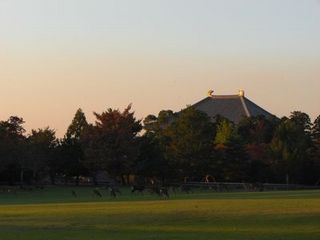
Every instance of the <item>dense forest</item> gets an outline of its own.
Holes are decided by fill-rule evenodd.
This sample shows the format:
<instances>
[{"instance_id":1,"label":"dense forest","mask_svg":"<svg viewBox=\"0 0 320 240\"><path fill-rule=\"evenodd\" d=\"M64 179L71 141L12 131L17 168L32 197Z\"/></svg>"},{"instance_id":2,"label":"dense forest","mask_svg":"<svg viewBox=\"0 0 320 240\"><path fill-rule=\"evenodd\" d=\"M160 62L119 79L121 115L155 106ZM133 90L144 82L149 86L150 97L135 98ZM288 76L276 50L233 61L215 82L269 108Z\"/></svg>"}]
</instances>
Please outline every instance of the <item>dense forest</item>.
<instances>
[{"instance_id":1,"label":"dense forest","mask_svg":"<svg viewBox=\"0 0 320 240\"><path fill-rule=\"evenodd\" d=\"M94 113L96 119L94 124L87 123L85 115L81 109L77 111L62 140L56 137L54 129L48 128L33 130L28 135L23 126L25 120L14 115L7 120L0 121L0 184L33 184L56 183L58 179L77 184L84 177L93 179L100 170L108 173L110 177L124 184L128 183L129 175L144 178L154 178L162 181L181 182L186 179L197 181L203 181L204 176L210 176L212 181L280 183L289 183L315 185L319 184L320 178L320 116L312 123L309 116L305 112L293 111L289 117L267 119L262 116L245 118L237 124L229 121L221 116L211 119L204 113L189 107L177 113L167 110L160 111L158 116L149 115L143 120L136 120L130 104L125 110L109 109L101 113Z\"/></svg>"}]
</instances>

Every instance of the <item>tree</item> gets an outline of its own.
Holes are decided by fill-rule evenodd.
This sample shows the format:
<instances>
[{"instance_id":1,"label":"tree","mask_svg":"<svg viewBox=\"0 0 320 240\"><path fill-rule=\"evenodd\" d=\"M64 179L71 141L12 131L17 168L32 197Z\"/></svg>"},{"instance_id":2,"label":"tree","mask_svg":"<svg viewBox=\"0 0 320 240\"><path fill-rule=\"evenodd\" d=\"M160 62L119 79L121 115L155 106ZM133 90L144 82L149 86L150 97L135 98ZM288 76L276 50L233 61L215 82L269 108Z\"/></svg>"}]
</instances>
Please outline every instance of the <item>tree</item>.
<instances>
[{"instance_id":1,"label":"tree","mask_svg":"<svg viewBox=\"0 0 320 240\"><path fill-rule=\"evenodd\" d=\"M55 149L57 146L58 142L55 135L55 130L54 130L47 127L43 129L32 130L28 138L29 159L29 167L32 171L33 175L33 179L36 183L38 181L41 173L49 173L53 182L53 180L56 170L56 164L54 155L55 153Z\"/></svg>"},{"instance_id":2,"label":"tree","mask_svg":"<svg viewBox=\"0 0 320 240\"><path fill-rule=\"evenodd\" d=\"M180 178L188 176L203 176L208 173L209 169L205 166L210 162L213 146L214 127L209 118L206 114L191 107L188 107L181 111L175 118L171 120L172 122L163 133L165 138L167 139L166 144L167 157L170 164L170 169L178 169L177 174Z\"/></svg>"},{"instance_id":3,"label":"tree","mask_svg":"<svg viewBox=\"0 0 320 240\"><path fill-rule=\"evenodd\" d=\"M303 183L306 172L305 173L305 168L309 158L308 154L308 150L310 146L309 137L305 130L300 123L295 120L289 119L284 119L279 125L276 130L270 146L272 154L273 154L274 162L273 164L276 170L280 175L285 176L286 183Z\"/></svg>"},{"instance_id":4,"label":"tree","mask_svg":"<svg viewBox=\"0 0 320 240\"><path fill-rule=\"evenodd\" d=\"M66 133L65 138L66 139L71 139L76 141L79 142L82 136L85 129L88 125L85 115L81 108L79 108L76 112L71 124L69 126Z\"/></svg>"},{"instance_id":5,"label":"tree","mask_svg":"<svg viewBox=\"0 0 320 240\"><path fill-rule=\"evenodd\" d=\"M158 138L156 138L154 134L146 133L140 138L139 145L139 153L135 162L134 163L134 173L139 176L148 177L152 178L155 177L163 181L169 177L169 168L168 163L163 152Z\"/></svg>"},{"instance_id":6,"label":"tree","mask_svg":"<svg viewBox=\"0 0 320 240\"><path fill-rule=\"evenodd\" d=\"M215 137L214 142L214 144L219 145L224 145L228 144L231 140L237 137L236 130L233 123L226 119L222 119L221 121L217 123L217 128Z\"/></svg>"},{"instance_id":7,"label":"tree","mask_svg":"<svg viewBox=\"0 0 320 240\"><path fill-rule=\"evenodd\" d=\"M269 119L264 116L260 115L261 116L253 116L244 118L238 123L237 127L237 131L238 133L245 142L245 143L249 143L262 144L270 143L271 139L272 141L273 134L277 125L279 120L276 118Z\"/></svg>"},{"instance_id":8,"label":"tree","mask_svg":"<svg viewBox=\"0 0 320 240\"><path fill-rule=\"evenodd\" d=\"M215 146L215 157L217 164L216 168L218 171L217 177L226 181L242 181L246 180L248 171L249 171L248 158L245 148L244 141L238 133L236 125L228 120L221 117L217 123L217 127L216 134L214 142Z\"/></svg>"},{"instance_id":9,"label":"tree","mask_svg":"<svg viewBox=\"0 0 320 240\"><path fill-rule=\"evenodd\" d=\"M161 110L158 114L158 116L157 117L153 115L149 115L143 120L143 124L144 130L148 133L154 133L157 137L161 137L163 131L167 131L166 130L174 120L177 117L176 114L174 114L172 110Z\"/></svg>"},{"instance_id":10,"label":"tree","mask_svg":"<svg viewBox=\"0 0 320 240\"><path fill-rule=\"evenodd\" d=\"M159 131L159 129L158 118L154 115L148 115L143 121L143 126L144 130L148 133L155 133Z\"/></svg>"},{"instance_id":11,"label":"tree","mask_svg":"<svg viewBox=\"0 0 320 240\"><path fill-rule=\"evenodd\" d=\"M85 152L86 156L85 160L86 166L90 168L92 172L96 172L98 170L107 170L110 175L114 177L122 177L123 182L125 182L124 175L128 176L132 171L132 164L137 156L138 152L137 137L142 128L140 121L134 117L134 112L131 112L131 104L122 112L109 108L108 110L99 114L95 112L96 121L94 125L89 126L85 132L84 137L84 143L86 147Z\"/></svg>"},{"instance_id":12,"label":"tree","mask_svg":"<svg viewBox=\"0 0 320 240\"><path fill-rule=\"evenodd\" d=\"M320 114L315 120L313 124L311 132L312 140L311 156L312 162L313 163L312 166L313 174L309 174L312 175L315 177L315 181L314 181L318 186L320 183L320 173L319 175L320 169Z\"/></svg>"},{"instance_id":13,"label":"tree","mask_svg":"<svg viewBox=\"0 0 320 240\"><path fill-rule=\"evenodd\" d=\"M6 121L0 121L0 170L7 170L7 178L11 183L16 180L15 177L17 174L17 172L20 172L20 182L23 182L24 167L26 164L27 159L26 158L26 137L24 136L25 130L23 127L24 121L22 118L16 116L12 116Z\"/></svg>"},{"instance_id":14,"label":"tree","mask_svg":"<svg viewBox=\"0 0 320 240\"><path fill-rule=\"evenodd\" d=\"M60 162L62 173L67 177L76 177L76 184L79 185L79 178L81 174L85 174L86 170L84 166L84 152L82 143L82 139L85 131L88 127L88 124L85 115L81 109L78 109L75 114L74 118L68 128L65 136L61 143L60 150L60 158L61 156Z\"/></svg>"},{"instance_id":15,"label":"tree","mask_svg":"<svg viewBox=\"0 0 320 240\"><path fill-rule=\"evenodd\" d=\"M254 182L259 182L272 181L272 176L270 168L270 162L269 145L273 137L273 135L279 120L276 118L266 118L263 116L251 116L243 119L238 123L237 128L238 133L245 145L245 149L249 159L249 163L248 180Z\"/></svg>"},{"instance_id":16,"label":"tree","mask_svg":"<svg viewBox=\"0 0 320 240\"><path fill-rule=\"evenodd\" d=\"M315 120L313 124L311 132L312 132L312 137L314 141L319 141L320 144L320 114Z\"/></svg>"},{"instance_id":17,"label":"tree","mask_svg":"<svg viewBox=\"0 0 320 240\"><path fill-rule=\"evenodd\" d=\"M310 132L311 128L311 121L309 115L300 111L293 111L292 113L291 111L290 120L292 121L298 126L302 128L305 132Z\"/></svg>"},{"instance_id":18,"label":"tree","mask_svg":"<svg viewBox=\"0 0 320 240\"><path fill-rule=\"evenodd\" d=\"M158 114L158 116L152 115L148 115L143 121L143 127L145 132L141 139L139 148L140 150L136 165L135 166L137 174L143 176L160 178L163 182L164 180L176 175L175 169L169 167L169 163L168 150L169 141L168 130L170 125L174 120L177 116L173 112L172 110L161 110Z\"/></svg>"}]
</instances>

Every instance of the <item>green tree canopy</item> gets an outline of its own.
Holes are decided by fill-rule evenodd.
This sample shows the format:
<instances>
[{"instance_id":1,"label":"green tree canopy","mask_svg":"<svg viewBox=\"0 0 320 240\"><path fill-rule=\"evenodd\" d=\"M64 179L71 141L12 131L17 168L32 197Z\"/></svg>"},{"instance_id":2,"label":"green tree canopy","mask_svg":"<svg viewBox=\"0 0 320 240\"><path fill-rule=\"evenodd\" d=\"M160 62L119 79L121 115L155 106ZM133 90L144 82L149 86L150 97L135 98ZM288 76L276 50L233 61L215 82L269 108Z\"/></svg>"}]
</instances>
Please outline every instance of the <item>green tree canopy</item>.
<instances>
[{"instance_id":1,"label":"green tree canopy","mask_svg":"<svg viewBox=\"0 0 320 240\"><path fill-rule=\"evenodd\" d=\"M314 140L319 142L320 144L320 114L315 120L312 127L312 136Z\"/></svg>"},{"instance_id":2,"label":"green tree canopy","mask_svg":"<svg viewBox=\"0 0 320 240\"><path fill-rule=\"evenodd\" d=\"M81 108L79 108L76 112L71 124L69 126L67 130L65 138L68 139L73 139L79 141L85 129L88 125L85 115Z\"/></svg>"},{"instance_id":3,"label":"green tree canopy","mask_svg":"<svg viewBox=\"0 0 320 240\"><path fill-rule=\"evenodd\" d=\"M58 141L55 135L55 130L54 130L47 127L43 129L32 130L30 135L28 137L29 162L29 168L32 170L34 179L37 181L40 173L49 172L53 174L56 168L55 158L54 155L56 146L57 148Z\"/></svg>"},{"instance_id":4,"label":"green tree canopy","mask_svg":"<svg viewBox=\"0 0 320 240\"><path fill-rule=\"evenodd\" d=\"M264 117L266 116L250 116L252 117L247 117L243 119L238 123L237 128L238 133L241 137L246 143L258 143L256 144L268 143L270 142L273 136L273 134L277 125L278 120L276 118L270 119Z\"/></svg>"},{"instance_id":5,"label":"green tree canopy","mask_svg":"<svg viewBox=\"0 0 320 240\"><path fill-rule=\"evenodd\" d=\"M232 140L237 137L237 133L234 124L226 119L222 119L221 121L217 123L217 128L215 137L214 142L214 144L225 145L229 143Z\"/></svg>"},{"instance_id":6,"label":"green tree canopy","mask_svg":"<svg viewBox=\"0 0 320 240\"><path fill-rule=\"evenodd\" d=\"M193 174L204 175L207 170L206 165L211 157L213 146L214 127L209 118L205 113L196 110L192 107L188 107L183 110L174 118L164 134L169 140L167 143L167 150L169 159L173 161L171 167L179 169L180 175L185 176L190 176Z\"/></svg>"},{"instance_id":7,"label":"green tree canopy","mask_svg":"<svg viewBox=\"0 0 320 240\"><path fill-rule=\"evenodd\" d=\"M272 141L270 146L276 166L277 171L282 171L283 176L284 175L287 182L298 182L303 176L303 163L309 158L308 154L309 144L310 143L308 134L303 129L300 124L297 124L295 120L289 119L284 119L279 125L276 130Z\"/></svg>"},{"instance_id":8,"label":"green tree canopy","mask_svg":"<svg viewBox=\"0 0 320 240\"><path fill-rule=\"evenodd\" d=\"M301 127L304 131L309 132L311 129L311 120L308 114L305 113L300 111L292 111L290 117L291 121L293 121L297 126Z\"/></svg>"},{"instance_id":9,"label":"green tree canopy","mask_svg":"<svg viewBox=\"0 0 320 240\"><path fill-rule=\"evenodd\" d=\"M87 172L84 166L84 152L82 143L82 139L85 132L88 127L89 126L84 113L80 107L76 112L74 117L71 123L68 128L64 138L61 143L59 150L60 159L58 160L59 164L59 168L61 173L68 177L76 177L76 183L79 184L79 178L81 174L86 174Z\"/></svg>"}]
</instances>

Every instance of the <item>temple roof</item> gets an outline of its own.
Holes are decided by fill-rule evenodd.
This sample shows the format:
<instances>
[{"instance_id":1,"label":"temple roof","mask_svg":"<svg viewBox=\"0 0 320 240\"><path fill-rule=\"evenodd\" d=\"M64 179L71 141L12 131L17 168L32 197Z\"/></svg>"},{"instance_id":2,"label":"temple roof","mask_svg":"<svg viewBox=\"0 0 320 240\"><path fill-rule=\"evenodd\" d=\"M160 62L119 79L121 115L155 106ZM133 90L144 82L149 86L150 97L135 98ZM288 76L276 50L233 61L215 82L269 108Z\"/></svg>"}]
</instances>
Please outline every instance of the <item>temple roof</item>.
<instances>
[{"instance_id":1,"label":"temple roof","mask_svg":"<svg viewBox=\"0 0 320 240\"><path fill-rule=\"evenodd\" d=\"M241 90L238 95L212 95L212 92L209 91L209 96L198 102L193 105L194 108L198 110L206 113L210 118L214 118L215 116L220 115L236 123L238 123L242 118L246 117L263 115L267 118L271 118L275 116L257 105L244 96L244 91Z\"/></svg>"}]
</instances>

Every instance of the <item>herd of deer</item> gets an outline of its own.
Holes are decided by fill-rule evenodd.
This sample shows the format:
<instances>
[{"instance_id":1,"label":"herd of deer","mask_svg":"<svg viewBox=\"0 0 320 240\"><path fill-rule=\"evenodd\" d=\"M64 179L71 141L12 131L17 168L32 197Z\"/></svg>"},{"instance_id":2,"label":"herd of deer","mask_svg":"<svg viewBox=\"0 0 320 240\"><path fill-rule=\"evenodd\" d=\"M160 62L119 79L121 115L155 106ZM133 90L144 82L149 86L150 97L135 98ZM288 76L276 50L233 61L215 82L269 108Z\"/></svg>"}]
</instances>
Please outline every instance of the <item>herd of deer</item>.
<instances>
[{"instance_id":1,"label":"herd of deer","mask_svg":"<svg viewBox=\"0 0 320 240\"><path fill-rule=\"evenodd\" d=\"M169 199L170 195L169 193L171 192L175 194L179 188L183 193L192 193L192 190L190 186L186 185L180 185L182 186L175 185L167 186L153 185L149 186L143 185L132 185L131 188L131 194L138 193L142 194L146 192L151 194L155 194L159 196L160 198L165 199ZM111 197L115 198L119 195L121 195L121 191L120 190L117 186L113 185L107 185L103 188L99 188L97 187L92 190L92 196L101 198L103 197L102 190L104 189L108 191ZM73 197L77 197L78 196L75 190L72 190L71 193Z\"/></svg>"}]
</instances>

